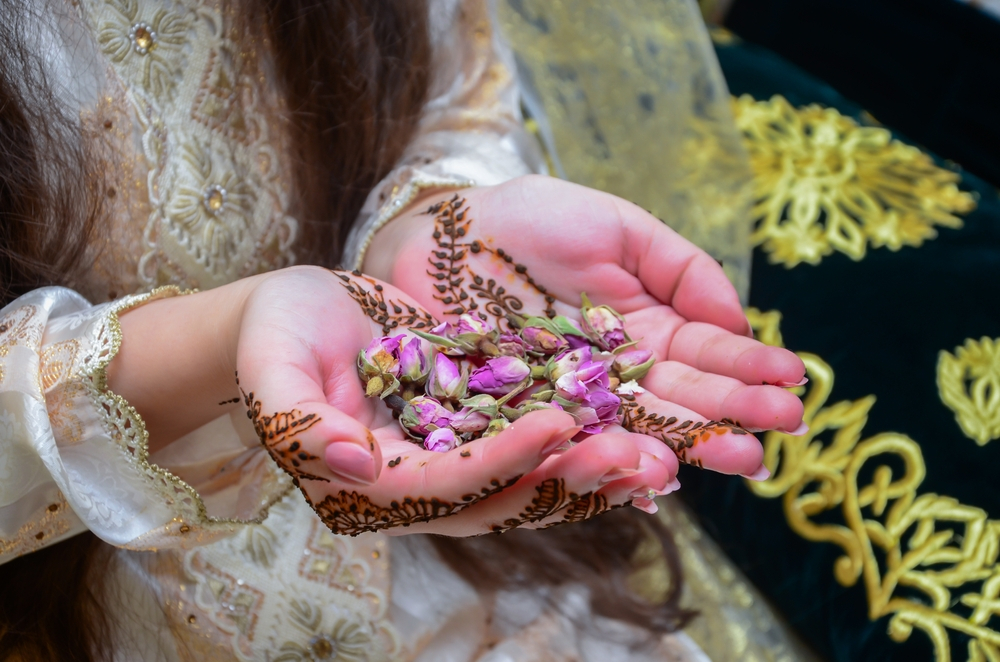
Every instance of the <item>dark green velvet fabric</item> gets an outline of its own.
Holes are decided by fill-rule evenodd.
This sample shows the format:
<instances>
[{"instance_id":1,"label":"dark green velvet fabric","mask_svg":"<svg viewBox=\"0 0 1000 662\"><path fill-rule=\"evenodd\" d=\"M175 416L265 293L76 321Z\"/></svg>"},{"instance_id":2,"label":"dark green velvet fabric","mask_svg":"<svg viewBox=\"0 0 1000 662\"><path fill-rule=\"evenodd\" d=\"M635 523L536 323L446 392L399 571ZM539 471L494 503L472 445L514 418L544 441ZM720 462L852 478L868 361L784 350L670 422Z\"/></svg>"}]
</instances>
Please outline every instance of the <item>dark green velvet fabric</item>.
<instances>
[{"instance_id":1,"label":"dark green velvet fabric","mask_svg":"<svg viewBox=\"0 0 1000 662\"><path fill-rule=\"evenodd\" d=\"M860 263L838 253L825 257L818 266L802 264L792 269L768 263L766 253L755 251L750 304L762 310L779 310L784 315L781 328L787 348L819 354L834 370L836 379L829 403L878 396L861 438L888 431L902 432L921 444L928 472L920 493L935 492L984 509L1000 520L1000 491L996 477L1000 466L1000 439L981 447L962 433L951 411L940 400L935 382L938 353L962 345L967 338L1000 338L1000 200L995 189L971 175L963 175L961 187L979 194L978 206L959 230L939 229L939 236L918 248L906 247L897 252L870 248ZM842 549L832 544L806 542L787 525L780 500L755 497L741 480L684 468L680 476L683 495L712 535L814 649L825 659L845 662L930 660L934 655L928 637L916 628L907 643L897 643L887 636L887 619L868 621L868 602L862 581L847 589L837 582L832 571ZM795 105L818 102L859 118L861 109L831 88L769 51L742 43L716 49L732 93L764 99L779 93ZM954 661L967 659L967 638L950 631ZM924 136L912 135L910 142L924 143ZM968 609L958 605L954 611L967 615Z\"/></svg>"}]
</instances>

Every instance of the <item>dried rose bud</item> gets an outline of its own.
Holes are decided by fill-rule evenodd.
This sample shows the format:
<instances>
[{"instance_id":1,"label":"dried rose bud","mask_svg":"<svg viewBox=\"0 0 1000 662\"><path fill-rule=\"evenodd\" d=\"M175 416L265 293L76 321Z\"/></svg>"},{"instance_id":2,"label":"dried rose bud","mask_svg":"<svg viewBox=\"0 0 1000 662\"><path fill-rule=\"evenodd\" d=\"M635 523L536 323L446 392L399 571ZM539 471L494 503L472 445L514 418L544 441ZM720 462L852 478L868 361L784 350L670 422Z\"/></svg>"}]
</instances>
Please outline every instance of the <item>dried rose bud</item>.
<instances>
[{"instance_id":1,"label":"dried rose bud","mask_svg":"<svg viewBox=\"0 0 1000 662\"><path fill-rule=\"evenodd\" d=\"M468 333L482 335L488 335L494 330L493 326L488 322L480 318L476 315L466 314L461 315L458 322L455 326L455 335Z\"/></svg>"},{"instance_id":2,"label":"dried rose bud","mask_svg":"<svg viewBox=\"0 0 1000 662\"><path fill-rule=\"evenodd\" d=\"M633 350L624 351L616 356L614 362L614 369L616 370L621 381L624 382L643 379L647 374L655 362L652 351L647 350L631 349Z\"/></svg>"},{"instance_id":3,"label":"dried rose bud","mask_svg":"<svg viewBox=\"0 0 1000 662\"><path fill-rule=\"evenodd\" d=\"M446 452L455 448L458 444L458 439L454 430L447 428L440 428L431 432L424 441L424 448L429 451L440 452Z\"/></svg>"},{"instance_id":4,"label":"dried rose bud","mask_svg":"<svg viewBox=\"0 0 1000 662\"><path fill-rule=\"evenodd\" d=\"M379 396L383 398L393 393L398 389L399 383L397 378L400 370L399 363L399 355L400 341L406 336L398 335L393 337L381 337L372 340L368 347L359 353L357 364L359 375L365 384L366 396L371 397Z\"/></svg>"},{"instance_id":5,"label":"dried rose bud","mask_svg":"<svg viewBox=\"0 0 1000 662\"><path fill-rule=\"evenodd\" d=\"M535 351L547 354L553 354L569 347L567 340L561 336L549 330L543 328L532 326L527 326L521 330L521 336L526 343Z\"/></svg>"},{"instance_id":6,"label":"dried rose bud","mask_svg":"<svg viewBox=\"0 0 1000 662\"><path fill-rule=\"evenodd\" d=\"M594 409L599 421L598 426L591 426L590 430L586 425L583 431L589 434L595 434L603 431L604 427L619 422L618 416L621 400L618 396L604 387L592 389L584 400L583 404Z\"/></svg>"},{"instance_id":7,"label":"dried rose bud","mask_svg":"<svg viewBox=\"0 0 1000 662\"><path fill-rule=\"evenodd\" d=\"M575 402L581 402L587 394L588 390L587 386L578 380L574 371L561 376L556 380L555 385L556 394L565 399Z\"/></svg>"},{"instance_id":8,"label":"dried rose bud","mask_svg":"<svg viewBox=\"0 0 1000 662\"><path fill-rule=\"evenodd\" d=\"M469 378L468 386L471 391L498 396L504 395L512 391L530 376L531 369L525 362L516 357L503 356L488 360L484 366L475 370Z\"/></svg>"},{"instance_id":9,"label":"dried rose bud","mask_svg":"<svg viewBox=\"0 0 1000 662\"><path fill-rule=\"evenodd\" d=\"M567 400L575 402L582 402L589 392L596 388L608 389L610 385L610 379L605 361L588 359L578 363L573 371L562 373L554 384L557 395ZM603 355L599 352L596 356L599 360ZM582 354L583 350L573 350ZM596 357L592 352L590 357Z\"/></svg>"},{"instance_id":10,"label":"dried rose bud","mask_svg":"<svg viewBox=\"0 0 1000 662\"><path fill-rule=\"evenodd\" d=\"M461 369L457 364L442 353L437 353L429 373L426 384L426 392L431 396L442 399L460 399L466 395L466 388L469 377L467 371Z\"/></svg>"},{"instance_id":11,"label":"dried rose bud","mask_svg":"<svg viewBox=\"0 0 1000 662\"><path fill-rule=\"evenodd\" d=\"M460 433L477 432L487 429L492 419L488 414L480 410L473 408L465 407L451 415L450 423L451 428Z\"/></svg>"},{"instance_id":12,"label":"dried rose bud","mask_svg":"<svg viewBox=\"0 0 1000 662\"><path fill-rule=\"evenodd\" d=\"M424 436L439 428L445 428L450 424L451 412L444 408L441 403L433 398L425 396L417 396L406 403L400 416L399 422L406 429L416 436Z\"/></svg>"},{"instance_id":13,"label":"dried rose bud","mask_svg":"<svg viewBox=\"0 0 1000 662\"><path fill-rule=\"evenodd\" d=\"M566 351L554 358L550 359L546 367L546 374L551 381L555 382L566 373L575 373L579 366L590 361L592 354L590 347L584 347L582 348Z\"/></svg>"},{"instance_id":14,"label":"dried rose bud","mask_svg":"<svg viewBox=\"0 0 1000 662\"><path fill-rule=\"evenodd\" d=\"M497 401L493 396L486 394L480 394L458 401L462 406L471 409L482 412L491 418L496 416L498 409L498 405Z\"/></svg>"},{"instance_id":15,"label":"dried rose bud","mask_svg":"<svg viewBox=\"0 0 1000 662\"><path fill-rule=\"evenodd\" d=\"M421 338L412 337L403 341L399 353L399 377L413 383L422 382L427 376L430 368L430 364Z\"/></svg>"},{"instance_id":16,"label":"dried rose bud","mask_svg":"<svg viewBox=\"0 0 1000 662\"><path fill-rule=\"evenodd\" d=\"M505 332L500 334L495 344L501 355L522 358L525 356L527 348L525 341L513 333Z\"/></svg>"},{"instance_id":17,"label":"dried rose bud","mask_svg":"<svg viewBox=\"0 0 1000 662\"><path fill-rule=\"evenodd\" d=\"M588 434L596 434L602 432L606 426L619 422L618 413L620 406L620 398L605 388L599 385L590 389L587 394L580 402L573 402L557 396L553 401L562 406L564 410L571 414L577 423L583 427L582 431Z\"/></svg>"},{"instance_id":18,"label":"dried rose bud","mask_svg":"<svg viewBox=\"0 0 1000 662\"><path fill-rule=\"evenodd\" d=\"M482 438L487 438L497 436L507 428L510 424L510 422L504 418L500 417L493 419L486 430L482 435Z\"/></svg>"},{"instance_id":19,"label":"dried rose bud","mask_svg":"<svg viewBox=\"0 0 1000 662\"><path fill-rule=\"evenodd\" d=\"M457 334L455 327L449 322L442 322L442 323L434 327L430 331L430 333L439 336L448 338Z\"/></svg>"},{"instance_id":20,"label":"dried rose bud","mask_svg":"<svg viewBox=\"0 0 1000 662\"><path fill-rule=\"evenodd\" d=\"M583 318L583 328L586 334L590 338L603 349L613 349L623 344L628 340L624 327L624 318L607 305L593 306L585 294L582 295L584 304L581 310Z\"/></svg>"}]
</instances>

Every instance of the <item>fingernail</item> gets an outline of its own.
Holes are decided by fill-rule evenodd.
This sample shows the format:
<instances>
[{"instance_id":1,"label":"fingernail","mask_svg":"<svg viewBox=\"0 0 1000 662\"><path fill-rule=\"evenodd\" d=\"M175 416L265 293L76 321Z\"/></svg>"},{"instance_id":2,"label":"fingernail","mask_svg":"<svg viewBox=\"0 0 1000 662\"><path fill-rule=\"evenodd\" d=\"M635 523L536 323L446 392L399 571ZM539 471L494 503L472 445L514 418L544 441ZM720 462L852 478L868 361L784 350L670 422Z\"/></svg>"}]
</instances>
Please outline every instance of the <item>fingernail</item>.
<instances>
[{"instance_id":1,"label":"fingernail","mask_svg":"<svg viewBox=\"0 0 1000 662\"><path fill-rule=\"evenodd\" d=\"M325 458L328 468L339 477L346 481L366 485L370 485L376 482L378 476L373 455L365 449L351 442L336 442L329 445L325 450Z\"/></svg>"},{"instance_id":2,"label":"fingernail","mask_svg":"<svg viewBox=\"0 0 1000 662\"><path fill-rule=\"evenodd\" d=\"M785 433L792 436L801 436L806 434L810 429L807 423L803 421L795 430Z\"/></svg>"},{"instance_id":3,"label":"fingernail","mask_svg":"<svg viewBox=\"0 0 1000 662\"><path fill-rule=\"evenodd\" d=\"M790 382L782 381L775 382L773 385L783 388L789 388L793 387L802 386L808 383L809 379L807 377L803 377L800 381L794 383Z\"/></svg>"},{"instance_id":4,"label":"fingernail","mask_svg":"<svg viewBox=\"0 0 1000 662\"><path fill-rule=\"evenodd\" d=\"M751 474L742 474L743 477L749 480L757 482L761 482L769 478L771 474L768 468L762 463L758 469Z\"/></svg>"},{"instance_id":5,"label":"fingernail","mask_svg":"<svg viewBox=\"0 0 1000 662\"><path fill-rule=\"evenodd\" d=\"M637 474L642 473L643 469L616 468L610 471L600 478L598 482L599 485L605 485L611 482L637 475Z\"/></svg>"},{"instance_id":6,"label":"fingernail","mask_svg":"<svg viewBox=\"0 0 1000 662\"><path fill-rule=\"evenodd\" d=\"M562 431L554 435L541 450L541 455L547 456L556 450L574 437L582 430L582 426L573 426Z\"/></svg>"},{"instance_id":7,"label":"fingernail","mask_svg":"<svg viewBox=\"0 0 1000 662\"><path fill-rule=\"evenodd\" d=\"M636 498L638 499L633 499L631 503L632 507L649 514L654 514L658 512L658 506L653 500L642 498Z\"/></svg>"}]
</instances>

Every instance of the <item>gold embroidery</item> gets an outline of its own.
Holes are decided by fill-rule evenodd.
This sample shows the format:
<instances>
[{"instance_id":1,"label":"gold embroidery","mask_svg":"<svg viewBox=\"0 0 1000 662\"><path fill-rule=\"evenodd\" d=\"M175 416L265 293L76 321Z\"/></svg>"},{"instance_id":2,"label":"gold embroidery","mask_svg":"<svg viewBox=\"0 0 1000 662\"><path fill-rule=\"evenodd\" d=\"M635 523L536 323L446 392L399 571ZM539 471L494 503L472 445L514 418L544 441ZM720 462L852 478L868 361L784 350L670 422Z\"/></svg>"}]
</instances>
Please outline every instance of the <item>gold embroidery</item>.
<instances>
[{"instance_id":1,"label":"gold embroidery","mask_svg":"<svg viewBox=\"0 0 1000 662\"><path fill-rule=\"evenodd\" d=\"M0 559L7 561L32 552L49 545L56 539L70 530L70 518L73 512L60 492L57 502L40 507L35 515L29 518L23 526L9 539L0 538Z\"/></svg>"},{"instance_id":2,"label":"gold embroidery","mask_svg":"<svg viewBox=\"0 0 1000 662\"><path fill-rule=\"evenodd\" d=\"M151 16L146 16L140 9L138 0L110 0L102 5L104 16L97 33L98 41L107 57L119 67L124 77L136 80L155 97L162 100L172 95L182 71L184 48L187 42L190 25L186 18L161 8L149 9Z\"/></svg>"},{"instance_id":3,"label":"gold embroidery","mask_svg":"<svg viewBox=\"0 0 1000 662\"><path fill-rule=\"evenodd\" d=\"M44 348L41 353L40 360L40 369L42 385L42 389L45 393L64 381L69 377L80 347L79 341L75 339L55 343Z\"/></svg>"},{"instance_id":4,"label":"gold embroidery","mask_svg":"<svg viewBox=\"0 0 1000 662\"><path fill-rule=\"evenodd\" d=\"M36 324L29 324L38 310L34 305L24 305L11 310L0 318L0 358L6 357L12 347L19 345L31 346L37 344L41 337L41 328Z\"/></svg>"},{"instance_id":5,"label":"gold embroidery","mask_svg":"<svg viewBox=\"0 0 1000 662\"><path fill-rule=\"evenodd\" d=\"M931 158L918 149L892 139L890 132L882 128L864 127L833 109L813 105L795 109L781 96L759 102L746 95L734 101L735 116L751 158L756 191L753 213L757 226L751 240L757 245L762 245L772 263L781 263L790 268L802 262L815 265L836 250L860 261L869 246L897 251L904 245L917 246L937 236L935 226L959 228L963 222L954 214L970 212L976 205L972 196L957 189L958 174L936 167Z\"/></svg>"},{"instance_id":6,"label":"gold embroidery","mask_svg":"<svg viewBox=\"0 0 1000 662\"><path fill-rule=\"evenodd\" d=\"M238 173L239 163L220 157L212 158L217 151L192 136L180 149L184 167L179 169L175 190L165 206L169 230L177 235L180 243L189 247L195 260L215 274L228 267L227 256L237 253L251 227L251 221L257 198L247 183L248 173Z\"/></svg>"},{"instance_id":7,"label":"gold embroidery","mask_svg":"<svg viewBox=\"0 0 1000 662\"><path fill-rule=\"evenodd\" d=\"M963 433L981 446L994 439L1000 438L1000 340L983 337L978 342L969 338L963 346L957 347L954 355L942 350L939 355L937 370L937 384L942 402L955 413L956 420Z\"/></svg>"},{"instance_id":8,"label":"gold embroidery","mask_svg":"<svg viewBox=\"0 0 1000 662\"><path fill-rule=\"evenodd\" d=\"M330 628L323 628L323 609L303 600L291 599L289 615L294 625L311 637L305 647L294 641L286 641L279 650L277 656L273 658L275 662L311 662L321 660L327 660L341 662L363 662L369 659L368 651L372 646L373 637L370 628L348 619L336 619Z\"/></svg>"},{"instance_id":9,"label":"gold embroidery","mask_svg":"<svg viewBox=\"0 0 1000 662\"><path fill-rule=\"evenodd\" d=\"M757 496L783 499L785 515L791 528L806 540L835 543L845 552L834 565L834 576L843 586L852 586L861 579L866 590L871 621L889 615L888 634L896 641L906 641L917 627L930 637L939 662L951 660L950 631L969 636L969 660L1000 660L1000 574L1000 521L990 519L985 510L960 503L951 497L918 492L927 471L920 447L913 439L899 433L880 433L862 440L861 435L876 396L828 404L834 381L833 369L818 356L801 352L811 382L804 388L805 419L811 431L799 438L772 431L764 436L765 462L773 476L763 483L746 482ZM781 314L773 312L765 314L778 325ZM750 318L763 319L758 310Z\"/></svg>"}]
</instances>

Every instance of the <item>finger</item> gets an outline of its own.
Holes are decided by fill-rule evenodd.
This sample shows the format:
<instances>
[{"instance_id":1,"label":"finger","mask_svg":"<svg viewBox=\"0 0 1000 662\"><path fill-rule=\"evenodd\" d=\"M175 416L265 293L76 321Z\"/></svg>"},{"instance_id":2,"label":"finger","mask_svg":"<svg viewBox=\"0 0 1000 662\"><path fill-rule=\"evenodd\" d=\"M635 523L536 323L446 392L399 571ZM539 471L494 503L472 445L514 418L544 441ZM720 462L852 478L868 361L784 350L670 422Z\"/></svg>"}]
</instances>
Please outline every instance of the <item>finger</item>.
<instances>
[{"instance_id":1,"label":"finger","mask_svg":"<svg viewBox=\"0 0 1000 662\"><path fill-rule=\"evenodd\" d=\"M434 520L417 531L452 536L462 536L493 531L501 531L529 522L541 521L564 508L583 494L596 492L602 485L639 472L640 454L638 449L627 435L598 435L584 440L547 462L535 472L527 475L510 488L450 517Z\"/></svg>"},{"instance_id":2,"label":"finger","mask_svg":"<svg viewBox=\"0 0 1000 662\"><path fill-rule=\"evenodd\" d=\"M783 348L767 346L753 339L735 335L714 325L693 322L683 326L673 335L666 358L673 361L679 361L704 372L727 376L751 385L768 384L788 386L800 383L805 375L805 365L795 354Z\"/></svg>"},{"instance_id":3,"label":"finger","mask_svg":"<svg viewBox=\"0 0 1000 662\"><path fill-rule=\"evenodd\" d=\"M803 406L799 397L783 389L773 386L749 386L737 379L704 372L680 362L669 361L655 364L642 382L642 386L661 399L668 401L697 412L708 419L719 420L726 418L738 421L741 427L755 431L775 429L787 432L795 431L802 424Z\"/></svg>"},{"instance_id":4,"label":"finger","mask_svg":"<svg viewBox=\"0 0 1000 662\"><path fill-rule=\"evenodd\" d=\"M311 376L290 365L269 364L261 366L252 365L244 370L240 384L247 413L261 442L275 461L297 481L313 481L328 482L336 480L355 485L370 485L378 479L382 463L381 450L368 428L327 403L323 392Z\"/></svg>"},{"instance_id":5,"label":"finger","mask_svg":"<svg viewBox=\"0 0 1000 662\"><path fill-rule=\"evenodd\" d=\"M691 410L671 402L662 400L651 393L647 392L634 396L623 396L622 409L622 425L628 430L646 435L658 440L675 452L679 461L726 474L750 475L760 467L764 449L755 437L731 421L716 421L708 419Z\"/></svg>"},{"instance_id":6,"label":"finger","mask_svg":"<svg viewBox=\"0 0 1000 662\"><path fill-rule=\"evenodd\" d=\"M476 440L444 453L424 452L416 446L412 456L404 455L387 474L385 480L371 490L372 495L392 499L420 497L455 503L467 503L470 496L476 498L499 486L505 486L532 472L549 456L581 430L569 414L555 410L540 410L529 414L518 420L497 436Z\"/></svg>"},{"instance_id":7,"label":"finger","mask_svg":"<svg viewBox=\"0 0 1000 662\"><path fill-rule=\"evenodd\" d=\"M660 301L675 308L679 314L687 319L714 324L740 335L751 335L750 325L743 313L737 293L719 264L706 253L637 206L624 201L618 201L626 237L626 265L633 264L634 272L647 290Z\"/></svg>"}]
</instances>

